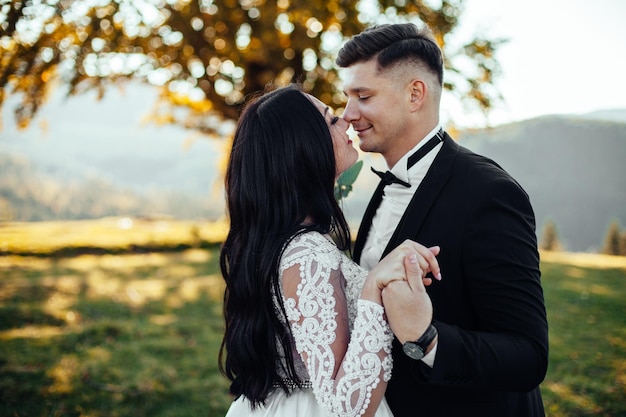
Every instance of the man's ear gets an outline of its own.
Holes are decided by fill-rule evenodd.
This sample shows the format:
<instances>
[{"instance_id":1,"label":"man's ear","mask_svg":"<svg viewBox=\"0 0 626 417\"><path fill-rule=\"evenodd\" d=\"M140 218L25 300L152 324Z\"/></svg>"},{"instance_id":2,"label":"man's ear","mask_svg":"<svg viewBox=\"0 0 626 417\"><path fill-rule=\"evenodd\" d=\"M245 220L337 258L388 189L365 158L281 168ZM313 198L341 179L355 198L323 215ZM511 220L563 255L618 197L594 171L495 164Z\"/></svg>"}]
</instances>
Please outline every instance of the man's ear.
<instances>
[{"instance_id":1,"label":"man's ear","mask_svg":"<svg viewBox=\"0 0 626 417\"><path fill-rule=\"evenodd\" d=\"M427 91L427 87L426 83L422 80L418 79L414 79L409 83L410 103L411 110L416 111L422 107L424 103Z\"/></svg>"}]
</instances>

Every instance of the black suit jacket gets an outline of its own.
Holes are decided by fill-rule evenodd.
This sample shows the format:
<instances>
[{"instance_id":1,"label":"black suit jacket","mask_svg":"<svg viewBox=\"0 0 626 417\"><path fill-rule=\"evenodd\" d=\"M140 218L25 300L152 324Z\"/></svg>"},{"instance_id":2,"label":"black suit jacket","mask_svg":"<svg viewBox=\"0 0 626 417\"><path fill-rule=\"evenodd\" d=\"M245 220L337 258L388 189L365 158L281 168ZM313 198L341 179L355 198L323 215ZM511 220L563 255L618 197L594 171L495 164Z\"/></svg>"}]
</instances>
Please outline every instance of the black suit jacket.
<instances>
[{"instance_id":1,"label":"black suit jacket","mask_svg":"<svg viewBox=\"0 0 626 417\"><path fill-rule=\"evenodd\" d=\"M492 160L475 154L457 144L446 133L442 148L406 210L385 251L383 256L408 238L427 246L438 245L442 248L438 257L443 277L427 288L433 304L435 325L440 339L433 369L404 355L399 342L395 339L393 349L394 368L386 396L395 417L412 416L438 416L523 417L544 416L542 400L538 386L545 376L548 359L548 330L540 274L536 239L534 214L527 195L520 185ZM380 186L376 191L365 214L355 243L354 258L358 262L374 214L380 202L382 191Z\"/></svg>"}]
</instances>

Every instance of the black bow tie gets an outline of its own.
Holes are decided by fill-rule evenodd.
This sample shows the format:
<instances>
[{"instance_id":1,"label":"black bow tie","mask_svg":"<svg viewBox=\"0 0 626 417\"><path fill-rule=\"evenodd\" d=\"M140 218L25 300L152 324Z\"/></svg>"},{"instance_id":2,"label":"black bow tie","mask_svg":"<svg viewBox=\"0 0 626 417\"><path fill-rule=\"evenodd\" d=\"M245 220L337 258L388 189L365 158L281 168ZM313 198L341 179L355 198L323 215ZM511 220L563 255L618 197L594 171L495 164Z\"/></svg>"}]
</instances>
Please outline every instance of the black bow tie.
<instances>
[{"instance_id":1,"label":"black bow tie","mask_svg":"<svg viewBox=\"0 0 626 417\"><path fill-rule=\"evenodd\" d=\"M379 171L371 167L372 172L373 172L381 178L381 182L386 186L395 183L402 185L405 187L410 188L411 186L410 184L396 177L392 172L388 170L384 172Z\"/></svg>"},{"instance_id":2,"label":"black bow tie","mask_svg":"<svg viewBox=\"0 0 626 417\"><path fill-rule=\"evenodd\" d=\"M440 129L428 142L408 158L407 163L407 169L409 169L432 150L436 146L443 141L443 129ZM410 184L396 177L393 173L388 170L385 173L371 168L372 171L381 178L381 182L386 186L394 183L399 184L410 189Z\"/></svg>"}]
</instances>

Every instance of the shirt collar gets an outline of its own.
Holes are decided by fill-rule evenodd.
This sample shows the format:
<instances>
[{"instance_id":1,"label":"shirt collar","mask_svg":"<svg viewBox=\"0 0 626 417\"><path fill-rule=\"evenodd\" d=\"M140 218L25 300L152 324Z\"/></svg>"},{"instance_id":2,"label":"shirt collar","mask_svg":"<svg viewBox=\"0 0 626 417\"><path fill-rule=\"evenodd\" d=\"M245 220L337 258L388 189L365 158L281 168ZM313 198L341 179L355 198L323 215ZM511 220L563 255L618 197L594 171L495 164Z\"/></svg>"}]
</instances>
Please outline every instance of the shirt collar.
<instances>
[{"instance_id":1,"label":"shirt collar","mask_svg":"<svg viewBox=\"0 0 626 417\"><path fill-rule=\"evenodd\" d=\"M409 156L426 144L428 140L435 136L437 132L441 129L441 125L437 124L430 132L411 149L404 155L400 159L390 170L395 176L404 181L408 181L408 172L407 165Z\"/></svg>"}]
</instances>

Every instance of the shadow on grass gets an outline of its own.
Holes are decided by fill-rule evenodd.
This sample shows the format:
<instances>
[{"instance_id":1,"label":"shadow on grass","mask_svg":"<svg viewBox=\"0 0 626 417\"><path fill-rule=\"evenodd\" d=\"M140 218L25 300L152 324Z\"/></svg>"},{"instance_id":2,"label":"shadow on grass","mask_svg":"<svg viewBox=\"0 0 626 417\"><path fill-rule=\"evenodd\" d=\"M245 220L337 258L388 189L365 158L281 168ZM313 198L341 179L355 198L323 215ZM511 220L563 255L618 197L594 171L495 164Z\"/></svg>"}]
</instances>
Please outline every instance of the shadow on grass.
<instances>
[{"instance_id":1,"label":"shadow on grass","mask_svg":"<svg viewBox=\"0 0 626 417\"><path fill-rule=\"evenodd\" d=\"M547 379L542 385L546 414L552 417L591 416L618 417L626 415L626 328L623 321L626 316L626 268L600 268L582 267L550 262L542 262L543 282L550 329L550 359Z\"/></svg>"},{"instance_id":2,"label":"shadow on grass","mask_svg":"<svg viewBox=\"0 0 626 417\"><path fill-rule=\"evenodd\" d=\"M117 256L109 255L66 258L0 258L0 415L5 416L214 416L223 416L231 400L227 393L228 382L217 371L217 354L223 330L221 307L223 286L217 263L217 250L193 250L180 253L159 253ZM550 330L550 361L548 375L541 388L549 417L626 416L626 327L623 320L626 315L626 269L622 267L595 267L545 260L542 264L543 280Z\"/></svg>"},{"instance_id":3,"label":"shadow on grass","mask_svg":"<svg viewBox=\"0 0 626 417\"><path fill-rule=\"evenodd\" d=\"M227 393L227 382L217 371L217 354L223 330L221 311L222 280L217 271L216 252L196 250L177 254L151 254L126 256L82 257L67 259L15 259L12 265L0 267L0 359L0 415L16 416L223 416L231 400Z\"/></svg>"}]
</instances>

